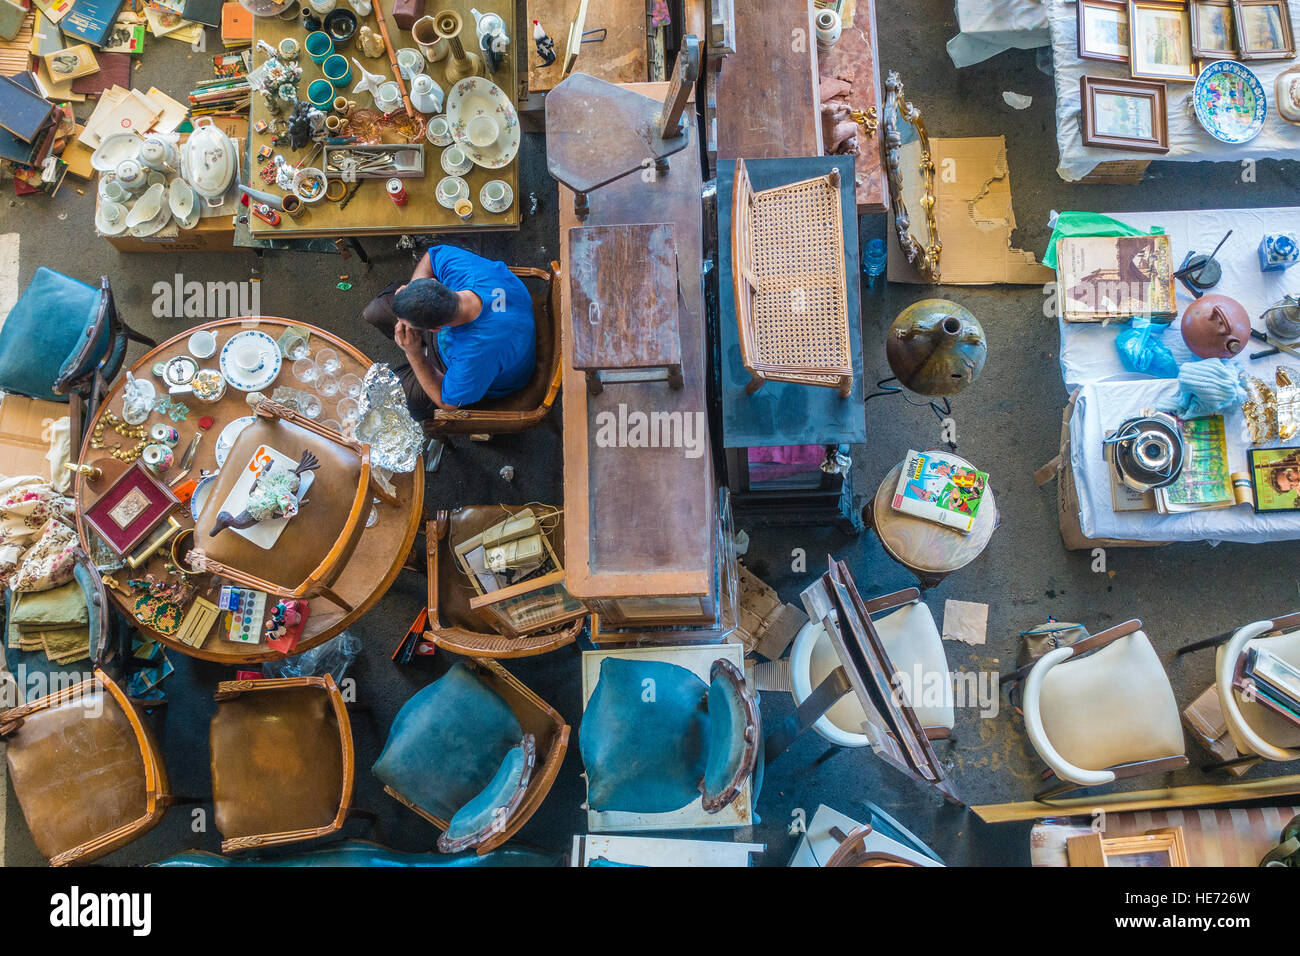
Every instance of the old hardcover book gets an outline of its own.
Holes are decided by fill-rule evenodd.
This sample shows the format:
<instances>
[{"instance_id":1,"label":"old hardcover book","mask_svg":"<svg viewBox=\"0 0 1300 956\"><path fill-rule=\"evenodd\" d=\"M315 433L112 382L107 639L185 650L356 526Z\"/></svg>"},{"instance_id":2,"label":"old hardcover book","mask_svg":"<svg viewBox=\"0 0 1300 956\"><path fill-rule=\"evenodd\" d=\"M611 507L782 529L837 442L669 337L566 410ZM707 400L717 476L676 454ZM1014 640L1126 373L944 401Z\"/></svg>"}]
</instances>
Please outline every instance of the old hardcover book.
<instances>
[{"instance_id":1,"label":"old hardcover book","mask_svg":"<svg viewBox=\"0 0 1300 956\"><path fill-rule=\"evenodd\" d=\"M1067 237L1059 240L1057 275L1060 313L1067 322L1100 322L1138 317L1171 319L1177 316L1171 241L1167 235L1114 237Z\"/></svg>"}]
</instances>

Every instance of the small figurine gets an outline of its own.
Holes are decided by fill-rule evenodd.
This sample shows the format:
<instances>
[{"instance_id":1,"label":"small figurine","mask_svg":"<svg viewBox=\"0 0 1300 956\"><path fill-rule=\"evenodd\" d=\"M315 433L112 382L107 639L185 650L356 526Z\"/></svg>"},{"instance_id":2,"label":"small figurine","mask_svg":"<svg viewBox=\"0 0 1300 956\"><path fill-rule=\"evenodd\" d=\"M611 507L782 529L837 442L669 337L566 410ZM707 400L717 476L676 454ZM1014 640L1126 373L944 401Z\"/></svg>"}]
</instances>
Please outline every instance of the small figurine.
<instances>
[{"instance_id":1,"label":"small figurine","mask_svg":"<svg viewBox=\"0 0 1300 956\"><path fill-rule=\"evenodd\" d=\"M383 55L385 49L382 37L375 32L371 30L369 26L363 25L357 35L357 43L364 55L368 57L373 58Z\"/></svg>"},{"instance_id":2,"label":"small figurine","mask_svg":"<svg viewBox=\"0 0 1300 956\"><path fill-rule=\"evenodd\" d=\"M556 56L554 41L547 34L539 20L533 19L533 36L538 54L544 65L549 66L555 62Z\"/></svg>"},{"instance_id":3,"label":"small figurine","mask_svg":"<svg viewBox=\"0 0 1300 956\"><path fill-rule=\"evenodd\" d=\"M236 516L224 511L219 513L209 536L214 536L227 527L239 529L247 528L263 520L292 517L298 513L298 502L295 496L301 486L302 476L305 472L319 468L320 462L309 450L305 450L298 465L293 471L277 470L273 461L259 474L249 492L248 500L243 511Z\"/></svg>"},{"instance_id":4,"label":"small figurine","mask_svg":"<svg viewBox=\"0 0 1300 956\"><path fill-rule=\"evenodd\" d=\"M311 103L306 101L298 101L294 106L289 118L289 144L291 149L295 151L300 150L305 147L311 137L312 131L310 119L310 115L313 110Z\"/></svg>"}]
</instances>

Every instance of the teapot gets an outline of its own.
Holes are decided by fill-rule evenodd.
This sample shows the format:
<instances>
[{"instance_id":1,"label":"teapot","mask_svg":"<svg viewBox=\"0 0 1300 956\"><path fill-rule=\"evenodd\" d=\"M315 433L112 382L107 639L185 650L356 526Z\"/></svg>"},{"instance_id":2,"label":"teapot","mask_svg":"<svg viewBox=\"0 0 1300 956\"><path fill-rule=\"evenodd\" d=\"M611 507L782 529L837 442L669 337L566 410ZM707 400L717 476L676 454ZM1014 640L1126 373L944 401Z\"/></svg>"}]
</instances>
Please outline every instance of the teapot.
<instances>
[{"instance_id":1,"label":"teapot","mask_svg":"<svg viewBox=\"0 0 1300 956\"><path fill-rule=\"evenodd\" d=\"M1264 321L1269 334L1275 338L1288 342L1300 338L1300 294L1288 294L1267 309L1261 317Z\"/></svg>"},{"instance_id":2,"label":"teapot","mask_svg":"<svg viewBox=\"0 0 1300 956\"><path fill-rule=\"evenodd\" d=\"M144 140L139 149L139 159L147 169L176 173L177 152L174 146L166 139L157 135L151 135Z\"/></svg>"}]
</instances>

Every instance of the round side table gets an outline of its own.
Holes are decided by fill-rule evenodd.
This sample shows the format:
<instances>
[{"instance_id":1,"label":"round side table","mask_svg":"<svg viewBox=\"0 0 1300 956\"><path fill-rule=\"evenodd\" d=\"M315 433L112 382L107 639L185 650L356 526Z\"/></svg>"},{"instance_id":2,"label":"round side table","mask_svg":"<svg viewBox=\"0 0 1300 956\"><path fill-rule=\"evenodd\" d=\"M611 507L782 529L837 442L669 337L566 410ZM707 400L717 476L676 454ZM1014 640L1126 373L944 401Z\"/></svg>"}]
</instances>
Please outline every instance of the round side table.
<instances>
[{"instance_id":1,"label":"round side table","mask_svg":"<svg viewBox=\"0 0 1300 956\"><path fill-rule=\"evenodd\" d=\"M987 488L972 530L966 534L896 510L890 505L904 463L899 462L880 483L872 502L863 508L862 516L865 524L876 531L887 554L917 576L923 590L936 586L948 575L970 563L984 550L1000 520L991 486ZM934 452L968 467L973 467L967 460L948 452Z\"/></svg>"}]
</instances>

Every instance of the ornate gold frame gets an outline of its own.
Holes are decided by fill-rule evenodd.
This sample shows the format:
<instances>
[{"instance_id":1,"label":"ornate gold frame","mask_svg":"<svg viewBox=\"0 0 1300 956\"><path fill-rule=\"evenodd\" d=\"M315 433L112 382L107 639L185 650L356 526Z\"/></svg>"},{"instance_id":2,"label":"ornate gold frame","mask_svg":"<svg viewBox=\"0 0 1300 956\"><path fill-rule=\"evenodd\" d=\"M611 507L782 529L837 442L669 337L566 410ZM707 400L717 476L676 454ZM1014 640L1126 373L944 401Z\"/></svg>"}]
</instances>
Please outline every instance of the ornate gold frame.
<instances>
[{"instance_id":1,"label":"ornate gold frame","mask_svg":"<svg viewBox=\"0 0 1300 956\"><path fill-rule=\"evenodd\" d=\"M891 71L886 78L886 97L884 109L886 163L890 194L890 201L899 243L908 260L927 281L940 282L940 256L942 248L935 216L935 167L926 130L919 110L905 99L902 80L896 71ZM902 137L899 124L900 118L915 127L921 146L920 168L924 179L924 192L921 200L928 230L928 242L924 245L910 232L910 216L903 199L903 188L900 160Z\"/></svg>"}]
</instances>

